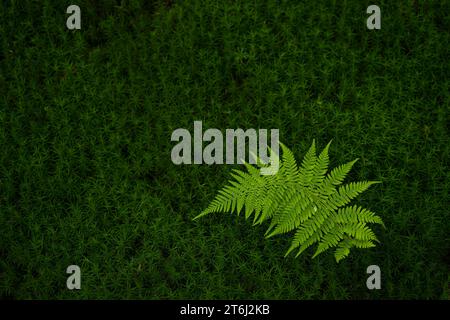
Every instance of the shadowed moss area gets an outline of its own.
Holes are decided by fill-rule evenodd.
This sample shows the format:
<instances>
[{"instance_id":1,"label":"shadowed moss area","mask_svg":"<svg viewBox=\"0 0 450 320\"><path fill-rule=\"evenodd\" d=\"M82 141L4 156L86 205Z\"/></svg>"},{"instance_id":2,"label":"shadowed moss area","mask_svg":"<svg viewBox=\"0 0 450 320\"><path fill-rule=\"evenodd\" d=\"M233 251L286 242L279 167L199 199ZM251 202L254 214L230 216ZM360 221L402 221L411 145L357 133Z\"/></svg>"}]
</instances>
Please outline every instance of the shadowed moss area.
<instances>
[{"instance_id":1,"label":"shadowed moss area","mask_svg":"<svg viewBox=\"0 0 450 320\"><path fill-rule=\"evenodd\" d=\"M81 8L82 30L70 31L66 27L68 1L2 1L0 12L0 297L8 299L113 299L217 299L396 299L419 298L448 299L449 268L449 141L450 1L378 1L382 15L382 30L368 31L366 25L368 1L143 1L76 1ZM330 149L331 167L360 157L347 180L382 180L354 202L379 214L387 228L373 227L380 242L375 249L355 250L338 265L330 252L311 259L314 249L296 259L282 256L291 244L288 237L263 238L267 226L254 227L241 216L218 214L192 221L209 203L237 165L174 165L171 161L171 132L177 128L192 130L195 119L203 122L203 128L279 128L280 138L301 160L314 138L320 150L333 138ZM81 290L71 292L66 287L66 268L73 263L82 267ZM382 289L370 291L366 286L366 266L379 264L382 274Z\"/></svg>"}]
</instances>

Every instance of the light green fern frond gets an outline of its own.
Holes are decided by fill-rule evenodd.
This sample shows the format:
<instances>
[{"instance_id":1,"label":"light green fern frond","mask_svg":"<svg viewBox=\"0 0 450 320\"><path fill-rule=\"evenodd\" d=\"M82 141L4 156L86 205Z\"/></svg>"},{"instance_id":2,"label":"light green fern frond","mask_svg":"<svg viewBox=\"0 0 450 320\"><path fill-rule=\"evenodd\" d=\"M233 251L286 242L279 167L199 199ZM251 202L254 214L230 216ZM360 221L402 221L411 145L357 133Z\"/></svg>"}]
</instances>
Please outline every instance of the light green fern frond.
<instances>
[{"instance_id":1,"label":"light green fern frond","mask_svg":"<svg viewBox=\"0 0 450 320\"><path fill-rule=\"evenodd\" d=\"M301 166L299 170L299 174L298 178L301 183L304 187L309 187L314 177L314 170L317 162L317 158L315 145L315 141L314 139L310 148L306 154L302 162Z\"/></svg>"},{"instance_id":2,"label":"light green fern frond","mask_svg":"<svg viewBox=\"0 0 450 320\"><path fill-rule=\"evenodd\" d=\"M226 186L220 190L215 198L205 210L198 215L194 219L213 213L224 212L235 212L239 215L243 210L246 220L253 214L253 225L260 224L266 221L270 221L266 234L266 238L285 233L294 232L293 240L285 256L296 250L296 257L313 245L317 244L313 258L332 248L336 248L334 255L337 262L348 256L351 248L372 248L378 240L373 231L369 228L368 224L380 224L384 226L382 219L373 212L356 205L348 206L352 200L371 186L381 182L375 181L365 181L353 182L342 185L346 176L358 159L354 160L328 171L330 142L317 157L315 141L313 141L299 168L292 152L284 144L280 144L282 151L282 158L278 172L272 175L261 175L261 168L265 166L258 159L256 167L245 162L246 171L234 170L232 174L233 180Z\"/></svg>"},{"instance_id":3,"label":"light green fern frond","mask_svg":"<svg viewBox=\"0 0 450 320\"><path fill-rule=\"evenodd\" d=\"M311 184L316 187L320 185L324 179L327 171L328 171L329 160L328 151L331 144L331 140L320 154L318 158L317 159L315 166L313 170L313 178L312 176Z\"/></svg>"}]
</instances>

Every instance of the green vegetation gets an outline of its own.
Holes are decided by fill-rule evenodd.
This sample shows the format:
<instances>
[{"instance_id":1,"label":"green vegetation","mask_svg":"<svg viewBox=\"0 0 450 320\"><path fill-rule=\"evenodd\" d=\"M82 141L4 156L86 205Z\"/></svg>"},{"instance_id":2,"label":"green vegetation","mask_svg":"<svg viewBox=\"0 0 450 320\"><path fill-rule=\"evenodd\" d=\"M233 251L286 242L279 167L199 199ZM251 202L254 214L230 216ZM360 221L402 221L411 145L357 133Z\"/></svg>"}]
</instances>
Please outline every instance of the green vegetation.
<instances>
[{"instance_id":1,"label":"green vegetation","mask_svg":"<svg viewBox=\"0 0 450 320\"><path fill-rule=\"evenodd\" d=\"M109 298L165 299L170 298L365 299L448 298L449 258L449 111L450 1L378 1L382 14L382 30L366 30L366 8L372 1L218 1L200 0L152 2L141 0L119 1L76 1L82 12L82 30L67 31L65 10L70 3L63 1L10 1L0 3L0 297L5 298L60 298L64 299ZM282 253L289 248L289 240L282 235L268 241L261 237L265 226L251 228L236 215L214 214L197 221L191 221L207 205L236 165L174 165L170 159L172 130L191 126L194 120L201 120L205 128L280 128L280 138L297 155L304 155L314 137L320 146L333 138L331 167L360 157L347 179L383 181L356 199L355 203L382 215L386 228L373 228L381 244L369 250L356 250L337 265L332 255L324 254L312 260L309 254L284 259ZM66 268L75 263L82 269L82 290L66 290ZM366 289L366 268L373 263L381 266L382 290Z\"/></svg>"},{"instance_id":2,"label":"green vegetation","mask_svg":"<svg viewBox=\"0 0 450 320\"><path fill-rule=\"evenodd\" d=\"M238 215L244 210L246 220L254 213L253 225L261 224L270 218L272 220L266 232L267 238L277 235L295 231L295 235L291 245L285 256L294 250L299 249L296 257L311 246L318 243L317 249L312 258L332 247L336 247L335 258L337 262L348 256L352 247L363 248L370 248L375 246L377 238L366 223L374 223L383 224L382 220L372 212L356 205L346 206L356 197L378 181L367 181L353 182L340 186L357 159L335 168L327 174L329 163L329 157L328 152L331 141L317 157L314 139L312 145L305 156L299 169L294 156L285 145L281 144L283 155L280 168L275 175L262 175L261 169L268 166L259 161L256 168L245 162L248 173L237 169L232 175L235 180L220 190L218 194L208 207L193 220L211 213L236 211Z\"/></svg>"}]
</instances>

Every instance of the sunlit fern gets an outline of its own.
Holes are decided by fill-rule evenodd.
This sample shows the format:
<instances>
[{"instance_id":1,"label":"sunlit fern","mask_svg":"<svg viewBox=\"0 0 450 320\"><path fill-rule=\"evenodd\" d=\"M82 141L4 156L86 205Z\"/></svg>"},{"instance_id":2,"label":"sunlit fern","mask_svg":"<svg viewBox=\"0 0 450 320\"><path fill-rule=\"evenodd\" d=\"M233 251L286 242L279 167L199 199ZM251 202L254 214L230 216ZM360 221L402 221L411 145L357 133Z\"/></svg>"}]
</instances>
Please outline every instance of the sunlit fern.
<instances>
[{"instance_id":1,"label":"sunlit fern","mask_svg":"<svg viewBox=\"0 0 450 320\"><path fill-rule=\"evenodd\" d=\"M339 166L328 172L329 159L328 152L331 141L317 157L314 140L299 168L292 152L282 144L282 159L279 170L275 175L260 175L260 168L265 165L252 166L246 163L247 173L236 169L231 175L235 179L222 189L208 207L194 219L216 212L244 212L246 220L253 215L253 225L260 224L266 221L270 221L269 227L266 233L266 239L276 235L291 232L295 232L291 245L285 256L297 249L296 257L312 245L317 244L313 258L330 248L335 247L335 258L337 262L349 255L351 247L362 248L374 247L378 241L374 233L366 224L371 223L383 224L381 218L371 211L356 205L349 206L350 201L379 181L367 181L353 182L342 185L345 177L358 159Z\"/></svg>"}]
</instances>

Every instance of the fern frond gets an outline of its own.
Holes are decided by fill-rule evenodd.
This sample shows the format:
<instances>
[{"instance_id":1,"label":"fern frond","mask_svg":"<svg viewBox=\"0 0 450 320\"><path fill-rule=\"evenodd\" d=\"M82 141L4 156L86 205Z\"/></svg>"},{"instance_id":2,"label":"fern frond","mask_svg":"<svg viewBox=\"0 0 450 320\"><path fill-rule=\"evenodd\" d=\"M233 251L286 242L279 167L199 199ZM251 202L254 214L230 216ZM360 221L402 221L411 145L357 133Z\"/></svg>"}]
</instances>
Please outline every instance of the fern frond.
<instances>
[{"instance_id":1,"label":"fern frond","mask_svg":"<svg viewBox=\"0 0 450 320\"><path fill-rule=\"evenodd\" d=\"M295 231L291 244L285 255L289 255L293 250L298 250L296 257L313 245L317 244L313 259L330 248L336 248L334 254L337 262L348 256L352 247L359 248L372 248L378 240L374 233L366 224L380 224L384 226L382 219L373 212L356 205L348 205L353 199L379 181L359 181L341 185L350 170L358 159L337 167L327 173L329 162L329 149L331 140L317 158L315 140L309 149L299 167L291 150L281 143L282 155L278 170L274 175L263 175L261 168L266 166L255 156L257 163L256 167L244 162L247 172L236 170L231 174L233 179L223 188L219 192L209 206L194 219L204 216L211 213L222 212L239 213L244 211L246 220L253 214L253 225L260 224L270 220L269 226L265 234L266 238Z\"/></svg>"},{"instance_id":2,"label":"fern frond","mask_svg":"<svg viewBox=\"0 0 450 320\"><path fill-rule=\"evenodd\" d=\"M282 149L282 158L283 170L282 175L287 179L293 179L297 177L298 175L298 170L297 163L295 159L295 157L291 150L287 148L284 144L280 143L280 145Z\"/></svg>"},{"instance_id":3,"label":"fern frond","mask_svg":"<svg viewBox=\"0 0 450 320\"><path fill-rule=\"evenodd\" d=\"M338 223L356 223L360 222L365 223L374 223L384 225L382 219L370 210L361 207L356 205L348 207L339 208L335 216L334 215L334 220Z\"/></svg>"},{"instance_id":4,"label":"fern frond","mask_svg":"<svg viewBox=\"0 0 450 320\"><path fill-rule=\"evenodd\" d=\"M226 186L219 191L218 194L208 207L193 219L194 220L211 213L224 212L229 212L231 213L235 211L239 214L244 206L247 194L257 189L255 187L260 183L259 176L243 172L239 170L233 170L235 171L231 174L235 181L229 181L229 185Z\"/></svg>"},{"instance_id":5,"label":"fern frond","mask_svg":"<svg viewBox=\"0 0 450 320\"><path fill-rule=\"evenodd\" d=\"M335 259L338 264L342 259L343 259L348 256L350 252L350 248L352 247L351 243L347 240L345 240L340 243L335 251Z\"/></svg>"},{"instance_id":6,"label":"fern frond","mask_svg":"<svg viewBox=\"0 0 450 320\"><path fill-rule=\"evenodd\" d=\"M359 248L368 248L375 247L375 245L372 240L367 240L351 239L350 242L354 247Z\"/></svg>"},{"instance_id":7,"label":"fern frond","mask_svg":"<svg viewBox=\"0 0 450 320\"><path fill-rule=\"evenodd\" d=\"M306 154L302 162L301 166L299 170L299 180L303 185L307 187L310 186L311 180L313 179L314 175L314 169L316 165L317 159L315 143L314 139L310 148Z\"/></svg>"},{"instance_id":8,"label":"fern frond","mask_svg":"<svg viewBox=\"0 0 450 320\"><path fill-rule=\"evenodd\" d=\"M344 232L339 229L335 229L328 233L321 239L317 249L312 258L314 258L321 253L325 251L331 247L333 247L337 246L340 241L341 240L342 240L344 236Z\"/></svg>"},{"instance_id":9,"label":"fern frond","mask_svg":"<svg viewBox=\"0 0 450 320\"><path fill-rule=\"evenodd\" d=\"M329 199L330 204L336 209L343 206L347 205L353 199L358 195L368 189L371 185L381 183L377 181L362 181L360 182L353 182L342 186L338 188L338 191L332 194Z\"/></svg>"},{"instance_id":10,"label":"fern frond","mask_svg":"<svg viewBox=\"0 0 450 320\"><path fill-rule=\"evenodd\" d=\"M348 235L355 239L360 240L371 240L378 241L378 240L373 232L365 223L359 222L357 223L349 223L341 226L340 230L344 232Z\"/></svg>"},{"instance_id":11,"label":"fern frond","mask_svg":"<svg viewBox=\"0 0 450 320\"><path fill-rule=\"evenodd\" d=\"M259 219L255 223L261 223L266 220L275 217L280 211L284 204L292 198L295 194L295 185L291 182L286 182L283 178L283 171L279 170L279 175L269 176L266 177L273 177L269 180L271 180L270 187L267 192L263 200L264 204L262 212Z\"/></svg>"},{"instance_id":12,"label":"fern frond","mask_svg":"<svg viewBox=\"0 0 450 320\"><path fill-rule=\"evenodd\" d=\"M306 241L300 244L300 243L293 241L290 248L289 249L285 256L287 256L291 251L299 246L300 246L299 250L295 256L296 257L297 257L308 248L320 240L323 235L328 233L329 232L334 228L335 224L331 219L327 219L320 229L316 230Z\"/></svg>"},{"instance_id":13,"label":"fern frond","mask_svg":"<svg viewBox=\"0 0 450 320\"><path fill-rule=\"evenodd\" d=\"M313 208L311 204L311 199L305 191L299 190L295 193L294 193L288 204L284 207L282 212L273 219L276 226L275 230L267 236L267 238L271 237L277 234L286 233L294 229L302 222L299 218L299 214L303 212L312 214Z\"/></svg>"},{"instance_id":14,"label":"fern frond","mask_svg":"<svg viewBox=\"0 0 450 320\"><path fill-rule=\"evenodd\" d=\"M306 242L302 243L296 255L295 254L295 258L297 257L311 246L320 240L320 237L318 233L314 233ZM296 246L292 246L291 244L291 247L285 255L285 258L289 253L289 252L296 248Z\"/></svg>"},{"instance_id":15,"label":"fern frond","mask_svg":"<svg viewBox=\"0 0 450 320\"><path fill-rule=\"evenodd\" d=\"M310 238L316 238L321 236L320 228L325 221L325 219L320 214L316 214L314 217L309 219L304 223L298 227L292 243L291 247L295 248L302 244L307 243Z\"/></svg>"},{"instance_id":16,"label":"fern frond","mask_svg":"<svg viewBox=\"0 0 450 320\"><path fill-rule=\"evenodd\" d=\"M313 170L313 175L311 180L311 184L317 187L321 184L325 177L325 175L328 169L329 161L328 151L331 143L333 141L330 141L320 154L317 160Z\"/></svg>"},{"instance_id":17,"label":"fern frond","mask_svg":"<svg viewBox=\"0 0 450 320\"><path fill-rule=\"evenodd\" d=\"M318 188L321 193L327 195L331 194L335 191L334 186L341 185L344 180L346 176L353 166L359 159L358 158L354 160L342 165L335 168L326 176L322 183Z\"/></svg>"}]
</instances>

